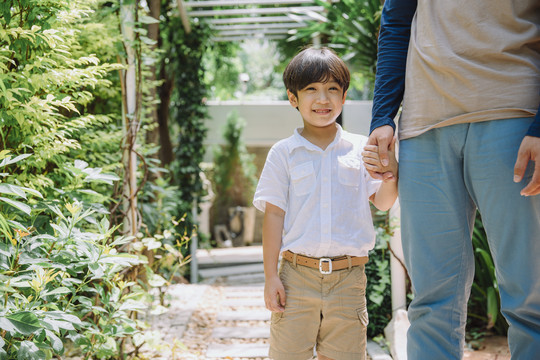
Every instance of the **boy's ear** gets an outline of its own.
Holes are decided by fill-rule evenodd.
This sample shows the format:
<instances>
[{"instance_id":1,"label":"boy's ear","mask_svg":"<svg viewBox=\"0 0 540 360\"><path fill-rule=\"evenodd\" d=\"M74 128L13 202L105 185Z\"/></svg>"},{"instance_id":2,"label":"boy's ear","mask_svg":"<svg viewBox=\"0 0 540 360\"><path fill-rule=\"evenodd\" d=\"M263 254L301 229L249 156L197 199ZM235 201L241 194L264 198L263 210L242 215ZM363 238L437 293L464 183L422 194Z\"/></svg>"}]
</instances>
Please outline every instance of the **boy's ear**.
<instances>
[{"instance_id":1,"label":"boy's ear","mask_svg":"<svg viewBox=\"0 0 540 360\"><path fill-rule=\"evenodd\" d=\"M345 91L343 95L342 105L343 104L344 104L346 99L347 91Z\"/></svg>"},{"instance_id":2,"label":"boy's ear","mask_svg":"<svg viewBox=\"0 0 540 360\"><path fill-rule=\"evenodd\" d=\"M290 91L287 88L287 93L289 101L292 106L296 108L298 107L298 100L296 96Z\"/></svg>"}]
</instances>

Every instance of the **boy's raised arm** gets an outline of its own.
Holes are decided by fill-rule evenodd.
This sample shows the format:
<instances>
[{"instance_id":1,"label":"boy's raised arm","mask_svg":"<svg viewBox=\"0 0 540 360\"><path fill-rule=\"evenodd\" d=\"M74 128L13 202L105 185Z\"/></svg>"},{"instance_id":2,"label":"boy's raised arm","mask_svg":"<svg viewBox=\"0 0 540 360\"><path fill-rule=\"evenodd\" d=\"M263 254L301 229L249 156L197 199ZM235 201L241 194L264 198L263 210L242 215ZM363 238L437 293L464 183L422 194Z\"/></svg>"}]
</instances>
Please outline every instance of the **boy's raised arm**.
<instances>
[{"instance_id":1,"label":"boy's raised arm","mask_svg":"<svg viewBox=\"0 0 540 360\"><path fill-rule=\"evenodd\" d=\"M362 153L364 164L369 173L374 172L390 174L392 175L383 177L383 182L378 190L369 198L372 202L379 210L386 211L392 207L398 195L398 189L397 185L398 177L398 165L395 153L395 137L390 146L388 153L389 164L383 167L377 145L366 145Z\"/></svg>"},{"instance_id":2,"label":"boy's raised arm","mask_svg":"<svg viewBox=\"0 0 540 360\"><path fill-rule=\"evenodd\" d=\"M285 290L278 274L278 262L281 245L285 211L273 204L266 202L263 226L263 253L265 280L265 284L264 295L266 308L271 311L276 312L283 312L286 299Z\"/></svg>"}]
</instances>

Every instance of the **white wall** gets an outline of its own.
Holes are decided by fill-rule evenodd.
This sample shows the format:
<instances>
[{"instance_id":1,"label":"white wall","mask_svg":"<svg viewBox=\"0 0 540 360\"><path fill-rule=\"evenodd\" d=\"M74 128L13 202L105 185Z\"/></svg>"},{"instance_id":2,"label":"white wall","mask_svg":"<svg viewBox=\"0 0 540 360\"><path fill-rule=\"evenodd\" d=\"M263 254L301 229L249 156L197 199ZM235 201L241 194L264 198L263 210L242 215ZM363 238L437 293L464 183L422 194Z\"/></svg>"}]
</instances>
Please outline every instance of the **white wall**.
<instances>
[{"instance_id":1,"label":"white wall","mask_svg":"<svg viewBox=\"0 0 540 360\"><path fill-rule=\"evenodd\" d=\"M298 111L291 106L288 101L256 102L250 102L230 101L224 102L208 101L208 106L210 118L207 122L208 132L204 145L209 146L223 143L222 136L228 114L235 109L238 113L239 117L244 118L247 124L243 133L243 140L247 146L270 146L280 139L290 136L296 128L303 125ZM351 132L368 135L371 116L371 101L346 101L343 111L343 120L344 128Z\"/></svg>"}]
</instances>

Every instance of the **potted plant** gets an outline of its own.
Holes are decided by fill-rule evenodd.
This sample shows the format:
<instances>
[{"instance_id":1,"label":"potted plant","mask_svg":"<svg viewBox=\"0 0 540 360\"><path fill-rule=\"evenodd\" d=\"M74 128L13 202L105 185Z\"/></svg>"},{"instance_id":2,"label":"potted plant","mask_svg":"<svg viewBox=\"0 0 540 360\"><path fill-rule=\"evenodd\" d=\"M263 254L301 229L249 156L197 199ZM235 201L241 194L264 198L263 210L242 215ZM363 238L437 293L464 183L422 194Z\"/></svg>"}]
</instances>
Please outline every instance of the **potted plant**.
<instances>
[{"instance_id":1,"label":"potted plant","mask_svg":"<svg viewBox=\"0 0 540 360\"><path fill-rule=\"evenodd\" d=\"M212 211L213 226L226 225L233 245L238 246L251 243L253 239L255 220L255 210L251 205L257 181L253 154L249 154L241 137L246 124L245 120L239 117L236 111L229 113L223 135L224 145L216 147L214 151L214 158L213 181L215 196Z\"/></svg>"}]
</instances>

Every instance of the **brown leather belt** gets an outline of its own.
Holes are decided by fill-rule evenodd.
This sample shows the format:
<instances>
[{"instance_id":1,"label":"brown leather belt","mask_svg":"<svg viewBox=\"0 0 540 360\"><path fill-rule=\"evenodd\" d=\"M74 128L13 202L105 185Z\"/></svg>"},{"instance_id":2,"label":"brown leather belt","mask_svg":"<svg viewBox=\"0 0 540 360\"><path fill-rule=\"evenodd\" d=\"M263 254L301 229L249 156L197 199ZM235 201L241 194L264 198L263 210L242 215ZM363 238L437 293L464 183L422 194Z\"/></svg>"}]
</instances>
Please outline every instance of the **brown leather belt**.
<instances>
[{"instance_id":1,"label":"brown leather belt","mask_svg":"<svg viewBox=\"0 0 540 360\"><path fill-rule=\"evenodd\" d=\"M323 274L330 274L335 271L346 269L355 266L365 265L368 261L368 257L344 256L333 258L314 258L296 254L296 264L312 268L317 269ZM282 253L282 258L294 264L294 258L295 254L288 250Z\"/></svg>"}]
</instances>

